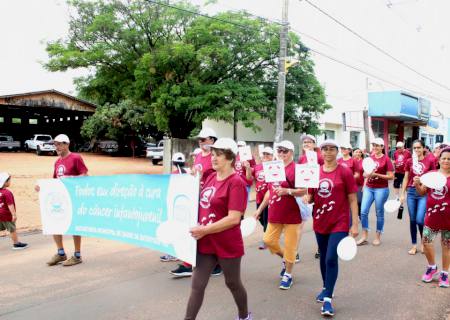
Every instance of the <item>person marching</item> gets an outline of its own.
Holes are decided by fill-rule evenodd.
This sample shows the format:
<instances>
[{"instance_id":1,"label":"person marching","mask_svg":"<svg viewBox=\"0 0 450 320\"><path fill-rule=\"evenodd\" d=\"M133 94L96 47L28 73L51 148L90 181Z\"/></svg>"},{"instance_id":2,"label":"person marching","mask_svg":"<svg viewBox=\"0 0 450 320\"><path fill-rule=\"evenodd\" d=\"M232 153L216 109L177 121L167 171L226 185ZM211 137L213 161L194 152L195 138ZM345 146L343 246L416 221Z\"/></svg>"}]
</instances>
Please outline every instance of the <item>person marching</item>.
<instances>
[{"instance_id":1,"label":"person marching","mask_svg":"<svg viewBox=\"0 0 450 320\"><path fill-rule=\"evenodd\" d=\"M407 160L411 158L411 154L408 150L404 148L404 143L400 141L396 145L396 150L393 155L395 172L394 175L394 181L393 186L394 190L394 194L398 199L401 195L400 190L404 188L402 188L405 175L405 165ZM403 208L399 209L403 211ZM402 208L402 203L401 206Z\"/></svg>"},{"instance_id":2,"label":"person marching","mask_svg":"<svg viewBox=\"0 0 450 320\"><path fill-rule=\"evenodd\" d=\"M211 272L218 263L222 266L226 284L232 294L238 309L238 319L252 319L252 315L248 311L247 294L241 280L241 259L244 254L244 246L240 226L241 218L245 212L247 204L247 192L245 183L234 170L234 165L238 151L237 143L229 138L219 138L212 147L212 165L215 172L210 174L204 182L200 192L198 225L190 230L191 234L197 241L197 264L193 271L191 291L184 320L191 320L196 318L202 304L206 288Z\"/></svg>"},{"instance_id":3,"label":"person marching","mask_svg":"<svg viewBox=\"0 0 450 320\"><path fill-rule=\"evenodd\" d=\"M68 136L64 134L59 134L54 139L54 144L59 157L54 164L53 178L62 178L78 176L85 176L88 174L88 170L80 154L76 153L72 153L69 149L70 141ZM74 255L68 260L63 245L63 235L52 235L57 248L57 252L47 263L48 266L53 266L62 262L62 266L71 266L82 263L81 252L81 236L73 235L74 247ZM40 190L39 186L36 186L35 189L38 193Z\"/></svg>"},{"instance_id":4,"label":"person marching","mask_svg":"<svg viewBox=\"0 0 450 320\"><path fill-rule=\"evenodd\" d=\"M210 174L215 173L212 164L212 158L211 147L217 140L217 135L213 129L205 127L201 130L197 137L199 145L201 152L198 152L195 158L194 163L192 170L200 174L201 175L200 186L202 186ZM178 264L177 268L169 272L175 277L190 277L193 271L192 267L189 263L183 262L182 264ZM218 264L211 274L214 276L218 276L222 274L222 270ZM163 258L164 256L160 257Z\"/></svg>"},{"instance_id":5,"label":"person marching","mask_svg":"<svg viewBox=\"0 0 450 320\"><path fill-rule=\"evenodd\" d=\"M337 246L342 239L349 235L349 230L352 237L356 237L358 233L359 217L358 219L357 193L358 189L352 171L347 167L337 162L338 144L333 140L326 140L320 144L320 147L324 163L320 168L320 173L319 188L312 190L308 201L314 203L313 210L313 227L321 254L320 259L320 267L323 283L323 290L316 296L316 301L322 303L321 314L325 316L334 316L334 310L331 302L335 285L338 277L338 263ZM350 227L350 211L351 213L351 230Z\"/></svg>"},{"instance_id":6,"label":"person marching","mask_svg":"<svg viewBox=\"0 0 450 320\"><path fill-rule=\"evenodd\" d=\"M357 243L359 245L363 245L367 244L369 225L368 217L370 208L375 200L376 215L377 219L376 228L376 237L371 244L378 247L381 243L381 234L383 233L384 225L384 204L388 198L389 194L388 181L394 179L394 169L391 160L387 156L383 154L384 142L382 138L376 138L372 143L372 154L370 156L377 166L371 174L364 174L367 179L366 185L363 191L361 210L362 236Z\"/></svg>"},{"instance_id":7,"label":"person marching","mask_svg":"<svg viewBox=\"0 0 450 320\"><path fill-rule=\"evenodd\" d=\"M362 162L364 157L364 155L363 151L359 148L355 148L353 151L353 156L354 162L356 166L356 170L358 173L358 177L356 181L358 188L357 196L358 206L359 211L358 212L359 217L361 217L361 210L362 192L364 184L364 171L362 166Z\"/></svg>"},{"instance_id":8,"label":"person marching","mask_svg":"<svg viewBox=\"0 0 450 320\"><path fill-rule=\"evenodd\" d=\"M340 146L340 149L342 156L341 158L337 159L337 163L341 165L350 169L356 181L359 177L359 173L356 162L353 158L352 155L352 147L350 143L345 143ZM323 155L322 153L322 157L323 159Z\"/></svg>"},{"instance_id":9,"label":"person marching","mask_svg":"<svg viewBox=\"0 0 450 320\"><path fill-rule=\"evenodd\" d=\"M254 216L257 220L267 206L269 206L268 213L268 225L264 237L264 242L272 254L275 254L282 258L282 270L280 274L281 280L279 288L285 290L290 289L293 283L292 271L296 258L300 229L299 227L302 222L299 207L295 198L297 196L302 196L306 194L306 189L295 189L295 162L293 161L294 151L294 146L292 142L286 140L276 144L277 152L277 158L283 162L286 177L286 181L281 182L269 183L268 190L262 202L256 211ZM280 236L284 231L284 248L280 248Z\"/></svg>"},{"instance_id":10,"label":"person marching","mask_svg":"<svg viewBox=\"0 0 450 320\"><path fill-rule=\"evenodd\" d=\"M241 177L246 184L247 188L247 192L249 195L251 187L253 183L253 179L252 170L256 164L254 159L253 158L249 160L241 161L240 156L238 153L235 164L235 170L237 174ZM237 143L238 149L246 147L247 145L245 141L238 141Z\"/></svg>"},{"instance_id":11,"label":"person marching","mask_svg":"<svg viewBox=\"0 0 450 320\"><path fill-rule=\"evenodd\" d=\"M268 184L265 180L265 176L262 163L260 163L253 168L252 173L255 181L256 201L256 206L257 210L261 204L268 189ZM273 159L273 149L270 147L265 147L262 152L262 162L272 161ZM268 220L268 206L262 212L262 213L259 217L259 221L263 227L263 231L265 232L267 228ZM259 244L259 249L262 250L266 249L266 246L263 241Z\"/></svg>"},{"instance_id":12,"label":"person marching","mask_svg":"<svg viewBox=\"0 0 450 320\"><path fill-rule=\"evenodd\" d=\"M423 195L427 194L427 200L425 222L423 233L424 250L428 264L426 271L422 277L422 281L428 283L432 281L434 276L438 274L438 270L435 259L434 241L438 234L441 233L442 259L442 269L439 275L439 287L449 288L449 280L448 275L450 263L450 172L450 148L444 148L439 155L439 162L440 168L438 171L446 177L446 184L440 189L432 189L428 188L422 184L419 179L414 179L414 184L419 194Z\"/></svg>"},{"instance_id":13,"label":"person marching","mask_svg":"<svg viewBox=\"0 0 450 320\"><path fill-rule=\"evenodd\" d=\"M411 256L417 254L417 229L419 229L422 244L421 248L421 252L423 252L423 240L422 242L424 220L425 216L427 199L426 195L420 195L417 191L414 184L415 181L420 179L420 176L430 171L435 170L435 162L431 159L425 156L425 143L420 139L413 141L413 151L417 158L417 163L415 163L411 157L405 162L405 174L400 197L400 202L404 203L405 199L405 195L407 195L407 202L410 219L410 231L412 247L408 252Z\"/></svg>"}]
</instances>

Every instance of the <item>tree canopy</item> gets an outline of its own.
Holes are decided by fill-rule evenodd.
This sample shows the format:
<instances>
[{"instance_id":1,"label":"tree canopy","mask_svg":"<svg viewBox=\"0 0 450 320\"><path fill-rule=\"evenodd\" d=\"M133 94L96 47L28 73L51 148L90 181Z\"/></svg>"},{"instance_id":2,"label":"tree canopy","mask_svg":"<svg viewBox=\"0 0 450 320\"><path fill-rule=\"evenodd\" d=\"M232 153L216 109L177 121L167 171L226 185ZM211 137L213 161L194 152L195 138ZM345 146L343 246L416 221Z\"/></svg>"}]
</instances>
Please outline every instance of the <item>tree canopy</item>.
<instances>
[{"instance_id":1,"label":"tree canopy","mask_svg":"<svg viewBox=\"0 0 450 320\"><path fill-rule=\"evenodd\" d=\"M175 5L168 5L168 1L132 0L89 1L69 0L73 13L70 22L68 38L47 43L47 49L50 59L45 65L48 70L55 71L88 67L90 74L75 80L80 97L91 101L100 106L93 118L85 123L83 130L84 136L91 137L107 134L111 137L127 130L142 133L152 129L166 133L173 137L185 138L198 129L205 118L229 122L240 121L246 126L258 130L254 120L265 118L275 121L279 39L279 25L256 19L244 12L227 12L217 14L210 18L198 14L200 9L183 0ZM312 59L299 49L302 45L298 36L290 33L289 55L301 60L299 65L290 69L287 77L285 122L287 129L305 132L313 132L318 129L317 116L328 108L323 89L315 78Z\"/></svg>"}]
</instances>

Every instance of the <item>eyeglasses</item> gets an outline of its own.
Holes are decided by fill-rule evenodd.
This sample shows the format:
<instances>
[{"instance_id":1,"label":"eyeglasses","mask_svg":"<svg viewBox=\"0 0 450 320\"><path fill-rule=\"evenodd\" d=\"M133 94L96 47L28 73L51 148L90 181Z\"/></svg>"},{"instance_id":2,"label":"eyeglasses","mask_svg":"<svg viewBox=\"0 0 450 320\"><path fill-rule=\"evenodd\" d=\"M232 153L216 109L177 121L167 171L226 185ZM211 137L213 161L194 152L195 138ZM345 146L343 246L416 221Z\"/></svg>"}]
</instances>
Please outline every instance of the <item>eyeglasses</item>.
<instances>
[{"instance_id":1,"label":"eyeglasses","mask_svg":"<svg viewBox=\"0 0 450 320\"><path fill-rule=\"evenodd\" d=\"M282 153L285 154L289 153L290 150L289 149L279 148L277 150L278 153Z\"/></svg>"},{"instance_id":2,"label":"eyeglasses","mask_svg":"<svg viewBox=\"0 0 450 320\"><path fill-rule=\"evenodd\" d=\"M264 157L265 156L270 156L273 154L267 153L262 153Z\"/></svg>"},{"instance_id":3,"label":"eyeglasses","mask_svg":"<svg viewBox=\"0 0 450 320\"><path fill-rule=\"evenodd\" d=\"M199 138L198 141L200 142L204 142L208 139L206 138Z\"/></svg>"}]
</instances>

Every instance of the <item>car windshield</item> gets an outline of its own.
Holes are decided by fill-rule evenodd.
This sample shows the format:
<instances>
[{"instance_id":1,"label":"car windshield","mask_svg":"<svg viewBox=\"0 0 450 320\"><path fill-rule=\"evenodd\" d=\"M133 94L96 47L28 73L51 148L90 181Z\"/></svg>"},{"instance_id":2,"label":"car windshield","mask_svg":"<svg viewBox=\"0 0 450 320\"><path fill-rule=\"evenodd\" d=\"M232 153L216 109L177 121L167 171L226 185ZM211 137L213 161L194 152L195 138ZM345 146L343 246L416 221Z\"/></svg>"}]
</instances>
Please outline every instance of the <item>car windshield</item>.
<instances>
[{"instance_id":1,"label":"car windshield","mask_svg":"<svg viewBox=\"0 0 450 320\"><path fill-rule=\"evenodd\" d=\"M37 135L36 140L41 141L50 141L52 138L49 136L38 136Z\"/></svg>"}]
</instances>

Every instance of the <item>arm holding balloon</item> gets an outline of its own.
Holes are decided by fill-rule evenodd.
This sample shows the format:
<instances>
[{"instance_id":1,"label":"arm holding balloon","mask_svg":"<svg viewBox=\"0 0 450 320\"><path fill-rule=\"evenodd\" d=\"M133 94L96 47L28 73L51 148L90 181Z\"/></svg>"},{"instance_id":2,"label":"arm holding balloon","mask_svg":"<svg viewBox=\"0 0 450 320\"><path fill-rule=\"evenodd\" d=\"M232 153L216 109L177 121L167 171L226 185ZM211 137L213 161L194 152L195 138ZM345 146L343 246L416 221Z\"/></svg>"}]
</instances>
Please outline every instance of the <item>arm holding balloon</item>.
<instances>
[{"instance_id":1,"label":"arm holding balloon","mask_svg":"<svg viewBox=\"0 0 450 320\"><path fill-rule=\"evenodd\" d=\"M351 193L349 194L348 195L348 200L349 202L352 215L352 226L350 230L350 235L355 238L358 236L359 232L358 228L359 224L359 219L358 214L359 208L358 210L357 195L356 193Z\"/></svg>"},{"instance_id":2,"label":"arm holding balloon","mask_svg":"<svg viewBox=\"0 0 450 320\"><path fill-rule=\"evenodd\" d=\"M427 192L427 187L420 182L420 177L416 176L413 180L414 185L418 194L422 196L426 194Z\"/></svg>"},{"instance_id":3,"label":"arm holding balloon","mask_svg":"<svg viewBox=\"0 0 450 320\"><path fill-rule=\"evenodd\" d=\"M392 180L394 179L394 175L393 171L387 171L385 175L373 172L370 176L371 177L377 177L381 179L388 180Z\"/></svg>"},{"instance_id":4,"label":"arm holding balloon","mask_svg":"<svg viewBox=\"0 0 450 320\"><path fill-rule=\"evenodd\" d=\"M399 200L402 204L404 203L405 199L406 190L408 185L409 175L409 171L406 171L402 183Z\"/></svg>"},{"instance_id":5,"label":"arm holding balloon","mask_svg":"<svg viewBox=\"0 0 450 320\"><path fill-rule=\"evenodd\" d=\"M239 224L240 223L243 212L233 210L229 210L228 215L225 217L211 224L207 225L199 225L190 229L190 234L197 240L198 240L209 234L218 233L231 228Z\"/></svg>"}]
</instances>

